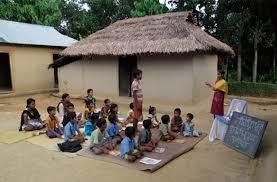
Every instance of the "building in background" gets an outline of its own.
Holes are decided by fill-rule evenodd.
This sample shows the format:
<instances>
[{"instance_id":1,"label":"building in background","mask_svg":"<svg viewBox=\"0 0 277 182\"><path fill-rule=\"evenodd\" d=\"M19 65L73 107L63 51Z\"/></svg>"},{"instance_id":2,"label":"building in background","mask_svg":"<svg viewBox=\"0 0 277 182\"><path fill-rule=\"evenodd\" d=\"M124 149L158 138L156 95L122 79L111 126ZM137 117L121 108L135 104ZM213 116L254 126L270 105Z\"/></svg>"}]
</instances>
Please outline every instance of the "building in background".
<instances>
[{"instance_id":1,"label":"building in background","mask_svg":"<svg viewBox=\"0 0 277 182\"><path fill-rule=\"evenodd\" d=\"M60 51L76 42L76 40L61 34L52 27L10 21L0 20L0 93L22 93L47 90L51 90L58 85L57 69L48 69L48 65L58 58Z\"/></svg>"},{"instance_id":2,"label":"building in background","mask_svg":"<svg viewBox=\"0 0 277 182\"><path fill-rule=\"evenodd\" d=\"M180 104L197 102L201 99L206 98L210 95L210 91L205 86L205 81L216 80L217 71L218 55L234 56L234 52L232 48L209 35L190 21L188 12L180 12L137 18L133 18L116 22L102 30L95 33L75 44L65 49L61 54L64 58L57 64L52 67L59 67L59 87L60 93L66 92L75 96L82 96L88 88L93 88L97 96L104 98L114 98L120 96L130 96L130 86L133 78L132 75L133 71L138 68L143 71L143 82L144 100L155 102L172 103Z\"/></svg>"}]
</instances>

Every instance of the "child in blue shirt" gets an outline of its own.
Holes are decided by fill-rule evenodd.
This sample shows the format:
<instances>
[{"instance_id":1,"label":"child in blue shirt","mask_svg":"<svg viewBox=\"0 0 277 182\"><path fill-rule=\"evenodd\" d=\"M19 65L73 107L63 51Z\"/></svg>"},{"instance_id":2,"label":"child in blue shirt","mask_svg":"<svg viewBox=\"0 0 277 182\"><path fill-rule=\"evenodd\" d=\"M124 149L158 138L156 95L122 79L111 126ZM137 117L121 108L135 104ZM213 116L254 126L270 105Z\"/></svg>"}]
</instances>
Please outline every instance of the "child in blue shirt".
<instances>
[{"instance_id":1,"label":"child in blue shirt","mask_svg":"<svg viewBox=\"0 0 277 182\"><path fill-rule=\"evenodd\" d=\"M111 113L108 117L108 119L110 123L107 129L107 131L109 135L112 139L112 141L115 147L116 144L118 144L122 141L122 137L120 136L119 127L118 127L116 122L117 120L117 115L113 113Z\"/></svg>"},{"instance_id":2,"label":"child in blue shirt","mask_svg":"<svg viewBox=\"0 0 277 182\"><path fill-rule=\"evenodd\" d=\"M130 126L125 129L125 137L122 141L120 147L120 157L123 159L127 160L129 162L134 162L134 161L142 156L142 153L138 150L137 145L134 138L135 138L135 128Z\"/></svg>"},{"instance_id":3,"label":"child in blue shirt","mask_svg":"<svg viewBox=\"0 0 277 182\"><path fill-rule=\"evenodd\" d=\"M88 119L89 119L85 124L85 130L84 132L86 136L91 136L91 134L96 128L96 124L99 118L99 113L94 113L90 115Z\"/></svg>"},{"instance_id":4,"label":"child in blue shirt","mask_svg":"<svg viewBox=\"0 0 277 182\"><path fill-rule=\"evenodd\" d=\"M199 132L195 130L194 131L194 126L195 126L193 122L192 123L193 116L194 118L193 114L189 113L187 115L186 122L184 122L182 127L183 135L186 137L192 136L195 137L199 137L201 134L201 132Z\"/></svg>"},{"instance_id":5,"label":"child in blue shirt","mask_svg":"<svg viewBox=\"0 0 277 182\"><path fill-rule=\"evenodd\" d=\"M67 114L67 119L70 121L65 125L64 130L64 139L65 143L67 141L77 140L81 143L83 143L85 140L83 136L80 132L78 128L77 123L76 113L74 112L70 112L68 113ZM77 136L76 134L77 132Z\"/></svg>"}]
</instances>

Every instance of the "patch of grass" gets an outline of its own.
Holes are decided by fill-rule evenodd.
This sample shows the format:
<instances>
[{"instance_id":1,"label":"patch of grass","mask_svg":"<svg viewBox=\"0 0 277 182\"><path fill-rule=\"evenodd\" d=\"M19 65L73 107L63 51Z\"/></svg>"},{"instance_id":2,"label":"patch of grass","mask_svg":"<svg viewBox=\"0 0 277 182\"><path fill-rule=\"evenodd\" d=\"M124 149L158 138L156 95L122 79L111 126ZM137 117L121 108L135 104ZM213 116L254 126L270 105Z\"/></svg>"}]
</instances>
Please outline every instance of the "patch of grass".
<instances>
[{"instance_id":1,"label":"patch of grass","mask_svg":"<svg viewBox=\"0 0 277 182\"><path fill-rule=\"evenodd\" d=\"M277 94L277 84L260 83L244 82L230 82L228 83L229 89L229 94L232 95L246 96L263 97L269 97Z\"/></svg>"}]
</instances>

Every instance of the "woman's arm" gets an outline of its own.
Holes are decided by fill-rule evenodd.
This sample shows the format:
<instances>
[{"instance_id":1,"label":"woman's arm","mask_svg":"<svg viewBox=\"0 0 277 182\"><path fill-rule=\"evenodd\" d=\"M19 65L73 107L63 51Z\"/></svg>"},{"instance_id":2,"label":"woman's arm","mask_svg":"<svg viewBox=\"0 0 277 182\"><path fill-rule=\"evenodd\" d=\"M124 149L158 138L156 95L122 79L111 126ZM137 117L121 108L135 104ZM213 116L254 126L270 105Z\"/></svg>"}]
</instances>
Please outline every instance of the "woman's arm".
<instances>
[{"instance_id":1,"label":"woman's arm","mask_svg":"<svg viewBox=\"0 0 277 182\"><path fill-rule=\"evenodd\" d=\"M23 120L25 125L28 125L29 123L28 115L29 114L25 113L23 115Z\"/></svg>"}]
</instances>

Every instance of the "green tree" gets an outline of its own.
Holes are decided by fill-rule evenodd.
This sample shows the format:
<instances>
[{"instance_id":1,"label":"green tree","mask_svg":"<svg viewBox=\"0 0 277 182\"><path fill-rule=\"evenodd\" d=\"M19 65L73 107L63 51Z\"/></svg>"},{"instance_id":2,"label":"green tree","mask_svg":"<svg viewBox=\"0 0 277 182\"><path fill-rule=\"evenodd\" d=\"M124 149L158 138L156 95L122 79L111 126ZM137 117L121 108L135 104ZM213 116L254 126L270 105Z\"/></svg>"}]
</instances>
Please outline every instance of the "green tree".
<instances>
[{"instance_id":1,"label":"green tree","mask_svg":"<svg viewBox=\"0 0 277 182\"><path fill-rule=\"evenodd\" d=\"M91 33L89 26L87 26L88 21L87 20L87 11L83 8L84 4L80 2L78 3L71 1L65 0L61 0L60 5L59 7L62 14L62 22L58 29L61 32L73 38L78 39L85 37Z\"/></svg>"},{"instance_id":2,"label":"green tree","mask_svg":"<svg viewBox=\"0 0 277 182\"><path fill-rule=\"evenodd\" d=\"M134 17L141 17L149 15L153 15L165 13L169 10L165 7L166 6L161 5L158 0L139 0L134 2L134 8L135 9L131 10L131 16Z\"/></svg>"},{"instance_id":3,"label":"green tree","mask_svg":"<svg viewBox=\"0 0 277 182\"><path fill-rule=\"evenodd\" d=\"M49 1L41 0L15 0L11 1L7 0L5 0L0 2L0 18L9 20L29 23L47 25L57 27L60 25L62 15L59 9L59 1L57 0L47 0Z\"/></svg>"}]
</instances>

